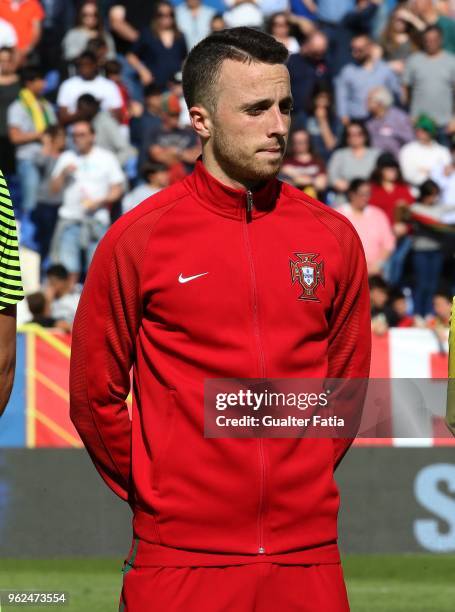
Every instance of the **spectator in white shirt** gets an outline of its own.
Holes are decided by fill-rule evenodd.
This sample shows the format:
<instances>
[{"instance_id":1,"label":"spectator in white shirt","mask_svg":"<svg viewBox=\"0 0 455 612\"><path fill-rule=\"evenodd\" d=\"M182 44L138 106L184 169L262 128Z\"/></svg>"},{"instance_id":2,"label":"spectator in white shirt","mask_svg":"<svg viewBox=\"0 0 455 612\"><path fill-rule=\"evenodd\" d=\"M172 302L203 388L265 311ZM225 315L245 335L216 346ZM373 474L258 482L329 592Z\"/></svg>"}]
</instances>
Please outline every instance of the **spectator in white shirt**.
<instances>
[{"instance_id":1,"label":"spectator in white shirt","mask_svg":"<svg viewBox=\"0 0 455 612\"><path fill-rule=\"evenodd\" d=\"M435 140L437 129L436 125L427 115L421 115L415 125L415 140L403 146L400 152L399 159L401 170L405 181L417 187L419 186L430 177L433 170L440 165L449 165L451 162L451 156L448 148L439 144Z\"/></svg>"},{"instance_id":2,"label":"spectator in white shirt","mask_svg":"<svg viewBox=\"0 0 455 612\"><path fill-rule=\"evenodd\" d=\"M230 8L224 14L224 20L228 28L239 27L244 26L262 28L264 21L264 16L261 10L255 0L225 0L225 5Z\"/></svg>"},{"instance_id":3,"label":"spectator in white shirt","mask_svg":"<svg viewBox=\"0 0 455 612\"><path fill-rule=\"evenodd\" d=\"M116 119L120 121L121 115L121 111L123 103L119 89L115 83L99 74L96 56L88 51L86 51L79 56L77 63L77 75L66 80L62 84L58 92L57 101L60 122L65 125L73 123L81 118L77 111L77 101L82 94L90 94L100 101L101 109L110 111Z\"/></svg>"},{"instance_id":4,"label":"spectator in white shirt","mask_svg":"<svg viewBox=\"0 0 455 612\"><path fill-rule=\"evenodd\" d=\"M447 164L441 163L434 168L431 174L431 178L436 182L441 190L441 203L448 206L455 206L455 141L452 141L450 148L451 152L451 162Z\"/></svg>"},{"instance_id":5,"label":"spectator in white shirt","mask_svg":"<svg viewBox=\"0 0 455 612\"><path fill-rule=\"evenodd\" d=\"M58 159L51 177L50 188L53 193L63 192L63 202L59 210L59 218L55 232L51 249L51 258L54 263L62 263L72 275L72 281L77 282L81 269L81 251L85 253L87 268L98 243L109 227L110 221L110 207L122 197L125 178L118 161L114 154L95 145L95 133L92 125L86 121L78 121L73 124L72 135L77 151L65 151Z\"/></svg>"}]
</instances>

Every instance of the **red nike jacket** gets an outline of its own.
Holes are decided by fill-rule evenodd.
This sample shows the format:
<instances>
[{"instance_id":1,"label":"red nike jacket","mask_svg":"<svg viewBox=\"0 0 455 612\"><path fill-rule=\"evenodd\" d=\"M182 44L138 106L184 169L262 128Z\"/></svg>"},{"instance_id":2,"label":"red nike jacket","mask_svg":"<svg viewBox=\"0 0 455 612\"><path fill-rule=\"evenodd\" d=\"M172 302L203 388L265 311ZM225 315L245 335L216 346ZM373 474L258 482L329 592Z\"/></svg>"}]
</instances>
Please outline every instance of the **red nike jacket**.
<instances>
[{"instance_id":1,"label":"red nike jacket","mask_svg":"<svg viewBox=\"0 0 455 612\"><path fill-rule=\"evenodd\" d=\"M98 471L112 490L132 506L134 536L148 544L149 562L161 565L211 565L246 563L256 560L297 563L330 563L339 561L337 539L338 490L332 474L352 440L341 439L203 438L203 380L210 378L243 378L368 377L370 360L370 307L365 259L360 240L347 218L275 178L255 192L231 189L213 178L199 160L191 176L144 201L114 224L99 245L89 271L74 324L70 379L71 417ZM126 402L133 368L132 420Z\"/></svg>"}]
</instances>

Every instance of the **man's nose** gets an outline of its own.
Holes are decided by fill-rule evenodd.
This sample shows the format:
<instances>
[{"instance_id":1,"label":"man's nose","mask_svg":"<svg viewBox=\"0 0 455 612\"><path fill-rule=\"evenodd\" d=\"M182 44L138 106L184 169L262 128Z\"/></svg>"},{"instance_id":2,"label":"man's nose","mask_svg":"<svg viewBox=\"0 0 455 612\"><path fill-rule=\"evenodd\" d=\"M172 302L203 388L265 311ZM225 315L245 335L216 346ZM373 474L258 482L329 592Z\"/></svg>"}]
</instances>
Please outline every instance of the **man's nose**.
<instances>
[{"instance_id":1,"label":"man's nose","mask_svg":"<svg viewBox=\"0 0 455 612\"><path fill-rule=\"evenodd\" d=\"M284 136L288 133L289 129L289 116L281 111L279 107L272 107L271 112L269 130L269 136L275 135Z\"/></svg>"}]
</instances>

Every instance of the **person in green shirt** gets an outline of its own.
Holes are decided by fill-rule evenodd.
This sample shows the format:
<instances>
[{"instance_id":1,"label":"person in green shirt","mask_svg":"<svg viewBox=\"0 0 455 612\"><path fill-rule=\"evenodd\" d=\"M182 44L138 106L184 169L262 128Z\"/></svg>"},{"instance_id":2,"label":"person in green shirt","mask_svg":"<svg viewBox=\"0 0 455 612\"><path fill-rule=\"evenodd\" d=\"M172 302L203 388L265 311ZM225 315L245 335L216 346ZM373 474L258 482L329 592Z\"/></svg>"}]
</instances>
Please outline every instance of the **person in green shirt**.
<instances>
[{"instance_id":1,"label":"person in green shirt","mask_svg":"<svg viewBox=\"0 0 455 612\"><path fill-rule=\"evenodd\" d=\"M10 395L14 379L16 344L16 305L24 296L21 278L17 233L12 203L5 179L0 170L0 416L4 411Z\"/></svg>"}]
</instances>

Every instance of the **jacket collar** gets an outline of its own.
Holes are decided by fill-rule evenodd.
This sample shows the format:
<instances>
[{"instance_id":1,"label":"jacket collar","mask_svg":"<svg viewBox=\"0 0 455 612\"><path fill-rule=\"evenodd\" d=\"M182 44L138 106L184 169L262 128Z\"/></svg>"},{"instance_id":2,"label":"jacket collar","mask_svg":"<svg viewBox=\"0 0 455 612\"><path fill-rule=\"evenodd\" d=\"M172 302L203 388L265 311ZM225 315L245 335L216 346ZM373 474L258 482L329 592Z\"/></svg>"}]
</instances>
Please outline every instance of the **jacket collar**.
<instances>
[{"instance_id":1,"label":"jacket collar","mask_svg":"<svg viewBox=\"0 0 455 612\"><path fill-rule=\"evenodd\" d=\"M200 156L197 161L193 172L185 180L186 184L195 195L203 206L220 215L239 220L248 219L247 208L248 198L252 204L250 219L258 218L268 213L274 209L281 190L281 183L275 178L266 181L259 189L252 191L244 189L234 189L222 183L207 171Z\"/></svg>"}]
</instances>

